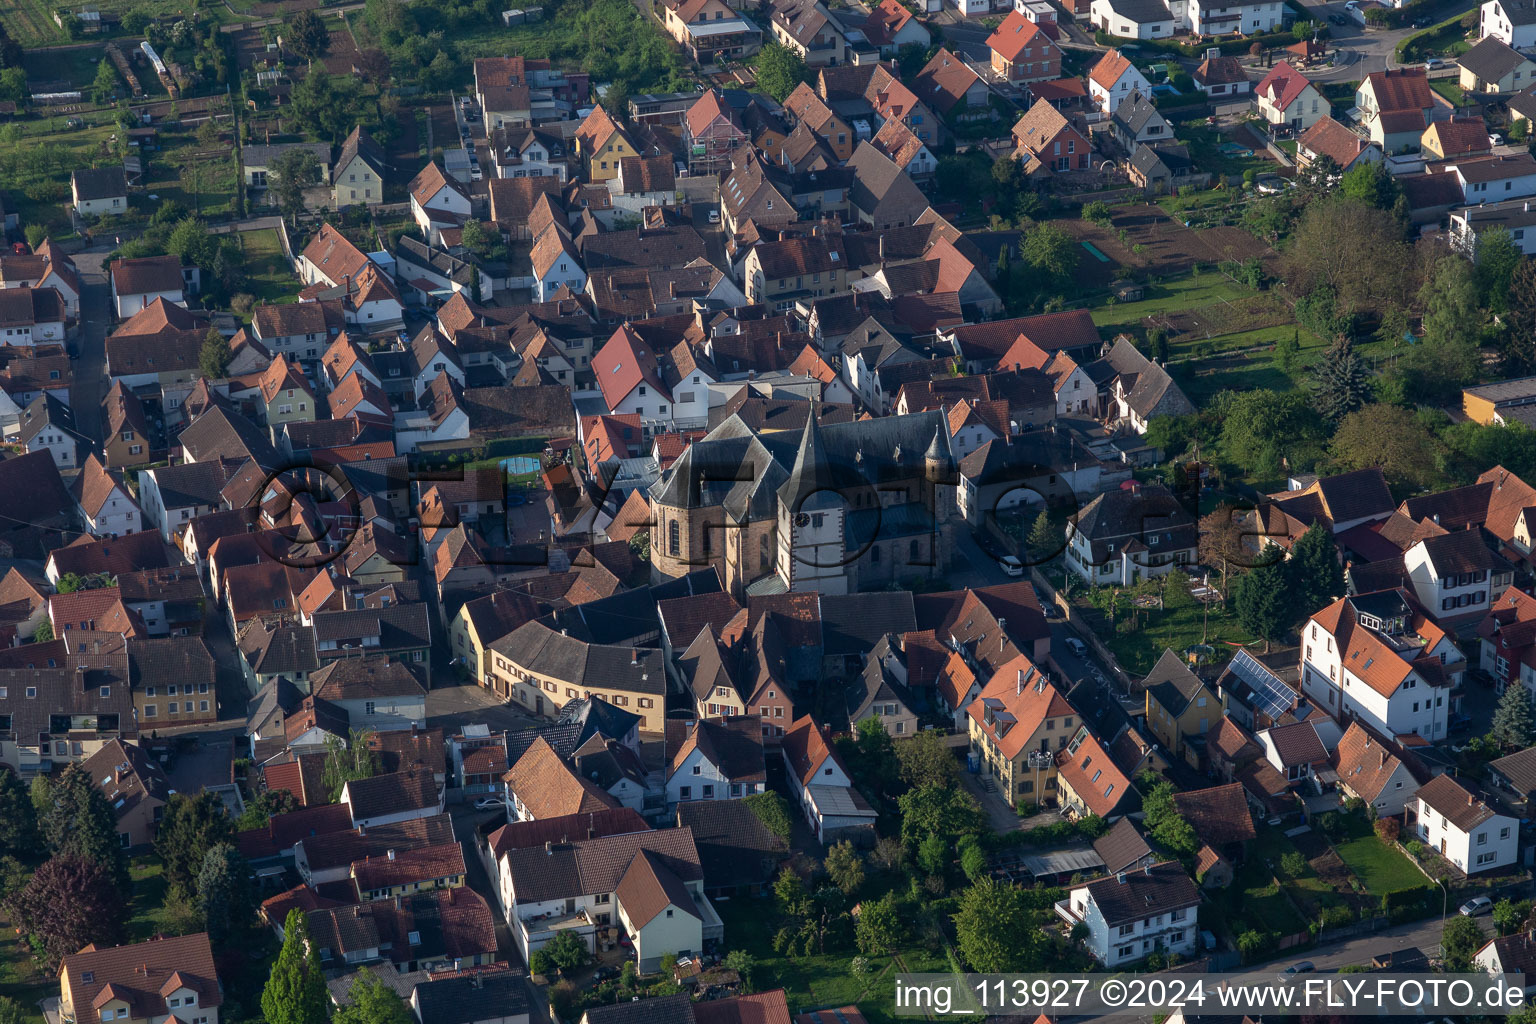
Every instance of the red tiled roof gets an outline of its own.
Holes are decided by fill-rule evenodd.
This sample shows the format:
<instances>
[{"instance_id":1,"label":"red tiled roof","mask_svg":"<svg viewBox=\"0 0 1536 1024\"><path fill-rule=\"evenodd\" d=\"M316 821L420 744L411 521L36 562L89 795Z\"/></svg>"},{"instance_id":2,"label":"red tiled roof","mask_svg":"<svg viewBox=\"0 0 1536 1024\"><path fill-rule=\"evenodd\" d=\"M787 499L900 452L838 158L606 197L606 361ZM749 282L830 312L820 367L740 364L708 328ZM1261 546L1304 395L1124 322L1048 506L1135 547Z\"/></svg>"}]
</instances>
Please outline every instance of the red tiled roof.
<instances>
[{"instance_id":1,"label":"red tiled roof","mask_svg":"<svg viewBox=\"0 0 1536 1024\"><path fill-rule=\"evenodd\" d=\"M1027 47L1043 46L1043 52L1048 54L1052 45L1040 28L1016 8L1008 14L987 41L987 46L1010 63L1018 61Z\"/></svg>"}]
</instances>

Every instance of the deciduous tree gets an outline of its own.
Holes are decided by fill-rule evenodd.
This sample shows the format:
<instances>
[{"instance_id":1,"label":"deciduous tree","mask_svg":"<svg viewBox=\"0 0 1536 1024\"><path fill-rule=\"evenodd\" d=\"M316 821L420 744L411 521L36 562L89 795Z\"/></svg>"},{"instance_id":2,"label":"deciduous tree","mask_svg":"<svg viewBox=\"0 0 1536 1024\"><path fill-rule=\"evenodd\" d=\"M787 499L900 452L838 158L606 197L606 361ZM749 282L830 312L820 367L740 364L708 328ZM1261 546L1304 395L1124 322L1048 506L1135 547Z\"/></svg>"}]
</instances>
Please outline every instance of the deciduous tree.
<instances>
[{"instance_id":1,"label":"deciduous tree","mask_svg":"<svg viewBox=\"0 0 1536 1024\"><path fill-rule=\"evenodd\" d=\"M225 378L232 355L229 340L215 327L209 327L199 353L199 369L203 377L212 380Z\"/></svg>"},{"instance_id":2,"label":"deciduous tree","mask_svg":"<svg viewBox=\"0 0 1536 1024\"><path fill-rule=\"evenodd\" d=\"M832 883L845 893L851 895L855 894L864 883L865 876L863 856L849 840L832 845L825 858L825 866Z\"/></svg>"},{"instance_id":3,"label":"deciduous tree","mask_svg":"<svg viewBox=\"0 0 1536 1024\"><path fill-rule=\"evenodd\" d=\"M290 15L284 24L283 33L283 42L286 48L305 60L312 61L324 56L329 51L330 39L329 29L320 15L315 10L303 10Z\"/></svg>"},{"instance_id":4,"label":"deciduous tree","mask_svg":"<svg viewBox=\"0 0 1536 1024\"><path fill-rule=\"evenodd\" d=\"M1034 925L1024 893L1014 885L983 877L971 885L961 896L959 909L953 918L959 951L966 964L974 971L982 973L1001 973L1040 969L1042 943L1040 929Z\"/></svg>"},{"instance_id":5,"label":"deciduous tree","mask_svg":"<svg viewBox=\"0 0 1536 1024\"><path fill-rule=\"evenodd\" d=\"M395 991L374 976L355 980L349 990L350 1004L338 1009L332 1018L332 1024L414 1024L414 1018L409 1008Z\"/></svg>"},{"instance_id":6,"label":"deciduous tree","mask_svg":"<svg viewBox=\"0 0 1536 1024\"><path fill-rule=\"evenodd\" d=\"M1434 483L1439 445L1432 433L1414 413L1401 407L1374 403L1344 417L1334 435L1329 448L1333 463L1340 470L1347 471L1378 466L1393 487L1419 488Z\"/></svg>"},{"instance_id":7,"label":"deciduous tree","mask_svg":"<svg viewBox=\"0 0 1536 1024\"><path fill-rule=\"evenodd\" d=\"M305 211L305 191L318 184L321 179L321 169L313 154L303 149L292 149L283 152L273 160L268 170L268 186L277 200L281 214L293 221Z\"/></svg>"},{"instance_id":8,"label":"deciduous tree","mask_svg":"<svg viewBox=\"0 0 1536 1024\"><path fill-rule=\"evenodd\" d=\"M946 783L954 778L958 765L951 748L947 746L935 731L924 729L911 738L902 740L894 744L901 780L913 788Z\"/></svg>"},{"instance_id":9,"label":"deciduous tree","mask_svg":"<svg viewBox=\"0 0 1536 1024\"><path fill-rule=\"evenodd\" d=\"M370 778L379 772L379 760L377 752L369 749L366 732L354 729L350 731L348 740L344 743L339 737L328 735L326 739L326 753L322 773L322 780L332 801L339 800L346 782Z\"/></svg>"},{"instance_id":10,"label":"deciduous tree","mask_svg":"<svg viewBox=\"0 0 1536 1024\"><path fill-rule=\"evenodd\" d=\"M1465 972L1475 969L1471 959L1486 941L1478 925L1472 918L1455 914L1444 922L1442 934L1442 957L1445 970L1450 973Z\"/></svg>"},{"instance_id":11,"label":"deciduous tree","mask_svg":"<svg viewBox=\"0 0 1536 1024\"><path fill-rule=\"evenodd\" d=\"M781 104L806 77L806 68L803 60L797 53L780 44L770 43L762 47L757 58L757 86Z\"/></svg>"},{"instance_id":12,"label":"deciduous tree","mask_svg":"<svg viewBox=\"0 0 1536 1024\"><path fill-rule=\"evenodd\" d=\"M888 892L878 900L864 900L860 906L855 935L857 945L861 952L868 954L886 953L900 946L905 940L908 930L894 893Z\"/></svg>"},{"instance_id":13,"label":"deciduous tree","mask_svg":"<svg viewBox=\"0 0 1536 1024\"><path fill-rule=\"evenodd\" d=\"M125 937L126 912L125 888L119 888L108 865L72 853L53 857L42 864L25 887L6 902L6 911L24 933L31 935L50 964L57 964L62 957L77 952L87 944L118 945Z\"/></svg>"},{"instance_id":14,"label":"deciduous tree","mask_svg":"<svg viewBox=\"0 0 1536 1024\"><path fill-rule=\"evenodd\" d=\"M1501 226L1478 232L1476 242L1476 276L1483 304L1500 313L1508 308L1509 294L1514 272L1524 258L1510 231Z\"/></svg>"}]
</instances>

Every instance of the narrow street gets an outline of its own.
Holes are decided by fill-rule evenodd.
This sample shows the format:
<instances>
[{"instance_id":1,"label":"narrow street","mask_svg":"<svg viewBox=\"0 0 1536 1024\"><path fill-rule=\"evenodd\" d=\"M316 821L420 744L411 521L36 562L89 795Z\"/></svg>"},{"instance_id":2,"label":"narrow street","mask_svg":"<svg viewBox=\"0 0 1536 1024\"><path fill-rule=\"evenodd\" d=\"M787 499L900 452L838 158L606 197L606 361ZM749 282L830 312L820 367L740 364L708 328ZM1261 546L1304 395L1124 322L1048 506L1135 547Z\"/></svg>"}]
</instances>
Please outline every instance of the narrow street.
<instances>
[{"instance_id":1,"label":"narrow street","mask_svg":"<svg viewBox=\"0 0 1536 1024\"><path fill-rule=\"evenodd\" d=\"M70 403L77 429L99 446L103 440L103 426L101 420L101 404L105 394L105 336L112 321L111 290L104 263L109 247L101 245L76 253L73 257L80 275L82 290L78 337L75 342L78 351L70 393Z\"/></svg>"}]
</instances>

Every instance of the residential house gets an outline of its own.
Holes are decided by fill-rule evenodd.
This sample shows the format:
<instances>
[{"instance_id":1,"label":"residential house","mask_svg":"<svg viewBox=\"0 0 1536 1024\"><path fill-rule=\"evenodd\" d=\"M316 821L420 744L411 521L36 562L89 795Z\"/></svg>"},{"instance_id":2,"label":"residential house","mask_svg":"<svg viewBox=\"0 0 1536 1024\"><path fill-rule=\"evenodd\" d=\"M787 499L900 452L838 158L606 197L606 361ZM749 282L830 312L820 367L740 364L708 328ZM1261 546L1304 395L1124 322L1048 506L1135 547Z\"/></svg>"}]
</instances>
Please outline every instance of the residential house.
<instances>
[{"instance_id":1,"label":"residential house","mask_svg":"<svg viewBox=\"0 0 1536 1024\"><path fill-rule=\"evenodd\" d=\"M461 226L471 215L471 200L463 185L446 175L436 162L430 162L408 184L412 217L423 235L430 240L435 237L434 232L440 228Z\"/></svg>"},{"instance_id":2,"label":"residential house","mask_svg":"<svg viewBox=\"0 0 1536 1024\"><path fill-rule=\"evenodd\" d=\"M1520 93L1536 81L1536 63L1495 35L1486 35L1457 59L1460 86L1465 92L1496 94Z\"/></svg>"},{"instance_id":3,"label":"residential house","mask_svg":"<svg viewBox=\"0 0 1536 1024\"><path fill-rule=\"evenodd\" d=\"M880 54L885 57L895 57L902 48L908 46L918 46L925 50L931 45L932 37L927 27L899 0L881 0L871 10L862 27L862 31L866 40L879 48Z\"/></svg>"},{"instance_id":4,"label":"residential house","mask_svg":"<svg viewBox=\"0 0 1536 1024\"><path fill-rule=\"evenodd\" d=\"M1492 37L1517 50L1523 51L1536 48L1536 11L1527 0L1487 0L1479 6L1479 37Z\"/></svg>"},{"instance_id":5,"label":"residential house","mask_svg":"<svg viewBox=\"0 0 1536 1024\"><path fill-rule=\"evenodd\" d=\"M1089 375L1105 382L1107 386L1105 419L1118 426L1129 427L1138 434L1145 434L1151 420L1158 416L1182 416L1194 412L1194 406L1164 367L1148 358L1136 348L1128 336L1120 335L1103 359L1087 368Z\"/></svg>"},{"instance_id":6,"label":"residential house","mask_svg":"<svg viewBox=\"0 0 1536 1024\"><path fill-rule=\"evenodd\" d=\"M676 0L664 8L664 26L673 39L688 52L692 60L702 65L712 64L721 60L739 59L753 55L761 46L762 32L754 23L722 0Z\"/></svg>"},{"instance_id":7,"label":"residential house","mask_svg":"<svg viewBox=\"0 0 1536 1024\"><path fill-rule=\"evenodd\" d=\"M138 849L146 847L154 841L163 810L173 792L160 765L137 745L115 739L106 743L82 763L89 777L110 805L122 849Z\"/></svg>"},{"instance_id":8,"label":"residential house","mask_svg":"<svg viewBox=\"0 0 1536 1024\"><path fill-rule=\"evenodd\" d=\"M1536 212L1532 212L1530 199L1515 199L1506 201L1463 207L1450 211L1448 233L1451 244L1470 259L1476 258L1479 240L1485 232L1496 229L1503 229L1519 251L1526 256L1536 254Z\"/></svg>"},{"instance_id":9,"label":"residential house","mask_svg":"<svg viewBox=\"0 0 1536 1024\"><path fill-rule=\"evenodd\" d=\"M93 943L75 954L64 956L59 968L60 982L59 1013L78 1024L94 1024L109 1020L125 1020L135 1024L162 1024L170 1020L189 1021L193 1024L218 1024L224 994L206 931L177 937L163 937L135 944L98 948Z\"/></svg>"},{"instance_id":10,"label":"residential house","mask_svg":"<svg viewBox=\"0 0 1536 1024\"><path fill-rule=\"evenodd\" d=\"M1385 741L1357 720L1351 722L1332 755L1332 763L1341 791L1364 802L1379 818L1394 817L1402 813L1418 790L1419 780L1410 764L1404 759L1402 749L1396 743Z\"/></svg>"},{"instance_id":11,"label":"residential house","mask_svg":"<svg viewBox=\"0 0 1536 1024\"><path fill-rule=\"evenodd\" d=\"M912 85L913 92L936 113L946 117L987 106L990 90L986 84L967 63L947 48L941 47L914 79Z\"/></svg>"},{"instance_id":12,"label":"residential house","mask_svg":"<svg viewBox=\"0 0 1536 1024\"><path fill-rule=\"evenodd\" d=\"M1087 89L1095 107L1106 113L1116 110L1121 102L1134 92L1144 95L1151 95L1151 84L1137 67L1117 49L1110 49L1097 60L1087 76Z\"/></svg>"},{"instance_id":13,"label":"residential house","mask_svg":"<svg viewBox=\"0 0 1536 1024\"><path fill-rule=\"evenodd\" d=\"M1007 83L1014 84L1053 80L1061 76L1061 51L1044 31L1021 11L1015 10L1009 12L986 42L991 55L991 69Z\"/></svg>"},{"instance_id":14,"label":"residential house","mask_svg":"<svg viewBox=\"0 0 1536 1024\"><path fill-rule=\"evenodd\" d=\"M1403 553L1403 566L1419 606L1429 611L1437 622L1448 622L1486 613L1513 582L1514 567L1486 546L1477 530L1464 530L1422 539Z\"/></svg>"},{"instance_id":15,"label":"residential house","mask_svg":"<svg viewBox=\"0 0 1536 1024\"><path fill-rule=\"evenodd\" d=\"M1134 154L1143 144L1157 144L1173 140L1174 134L1167 120L1157 111L1148 94L1133 91L1117 105L1111 115L1111 127L1116 140L1127 154Z\"/></svg>"},{"instance_id":16,"label":"residential house","mask_svg":"<svg viewBox=\"0 0 1536 1024\"><path fill-rule=\"evenodd\" d=\"M870 651L864 660L864 669L859 678L850 686L846 702L850 727L856 732L864 720L873 719L893 738L910 737L918 731L918 718L910 706L913 702L906 685L909 677L907 659L892 634L886 634Z\"/></svg>"},{"instance_id":17,"label":"residential house","mask_svg":"<svg viewBox=\"0 0 1536 1024\"><path fill-rule=\"evenodd\" d=\"M1167 861L1134 871L1104 877L1072 889L1068 899L1056 905L1057 914L1073 925L1084 923L1090 931L1083 944L1091 956L1106 967L1115 967L1144 959L1155 950L1189 956L1196 948L1197 914L1201 900L1199 890L1177 862Z\"/></svg>"},{"instance_id":18,"label":"residential house","mask_svg":"<svg viewBox=\"0 0 1536 1024\"><path fill-rule=\"evenodd\" d=\"M770 6L770 31L775 41L797 53L809 68L840 65L847 61L848 43L843 28L821 0L776 0Z\"/></svg>"},{"instance_id":19,"label":"residential house","mask_svg":"<svg viewBox=\"0 0 1536 1024\"><path fill-rule=\"evenodd\" d=\"M79 215L94 217L125 214L128 209L128 187L123 165L78 169L71 172L71 198L74 211Z\"/></svg>"},{"instance_id":20,"label":"residential house","mask_svg":"<svg viewBox=\"0 0 1536 1024\"><path fill-rule=\"evenodd\" d=\"M187 293L196 289L188 289L189 277L196 277L196 268L183 269L179 258L173 255L113 260L109 267L109 274L113 295L114 313L120 319L128 319L150 306L159 298L173 305L185 305Z\"/></svg>"},{"instance_id":21,"label":"residential house","mask_svg":"<svg viewBox=\"0 0 1536 1024\"><path fill-rule=\"evenodd\" d=\"M808 715L794 722L781 738L781 750L797 802L820 842L827 843L850 838L862 840L872 835L876 813L853 785L847 770L833 749L825 729Z\"/></svg>"},{"instance_id":22,"label":"residential house","mask_svg":"<svg viewBox=\"0 0 1536 1024\"><path fill-rule=\"evenodd\" d=\"M65 326L68 315L64 299L59 291L51 287L0 288L0 344L26 346L41 343L63 343L65 339Z\"/></svg>"},{"instance_id":23,"label":"residential house","mask_svg":"<svg viewBox=\"0 0 1536 1024\"><path fill-rule=\"evenodd\" d=\"M1091 586L1109 582L1128 586L1139 580L1165 575L1197 563L1197 526L1192 516L1167 488L1155 483L1101 494L1068 520L1066 531L1065 564Z\"/></svg>"},{"instance_id":24,"label":"residential house","mask_svg":"<svg viewBox=\"0 0 1536 1024\"><path fill-rule=\"evenodd\" d=\"M426 721L426 689L409 665L385 655L364 655L339 658L323 663L319 669L309 675L309 693L325 700L347 714L351 727L372 732L424 728Z\"/></svg>"},{"instance_id":25,"label":"residential house","mask_svg":"<svg viewBox=\"0 0 1536 1024\"><path fill-rule=\"evenodd\" d=\"M1355 103L1361 113L1360 120L1372 140L1382 147L1384 153L1393 154L1417 147L1425 129L1432 121L1448 118L1452 111L1450 105L1430 89L1426 71L1420 67L1374 72L1366 76L1357 89Z\"/></svg>"},{"instance_id":26,"label":"residential house","mask_svg":"<svg viewBox=\"0 0 1536 1024\"><path fill-rule=\"evenodd\" d=\"M1443 739L1447 733L1452 692L1465 666L1465 659L1450 637L1433 622L1406 592L1400 589L1342 597L1309 618L1302 631L1301 691L1321 709L1340 720L1356 716L1384 735L1399 736L1414 733L1430 741Z\"/></svg>"},{"instance_id":27,"label":"residential house","mask_svg":"<svg viewBox=\"0 0 1536 1024\"><path fill-rule=\"evenodd\" d=\"M70 486L82 520L93 537L110 537L139 532L143 527L141 510L129 491L120 473L116 473L104 466L94 453L88 453L81 467L81 471Z\"/></svg>"},{"instance_id":28,"label":"residential house","mask_svg":"<svg viewBox=\"0 0 1536 1024\"><path fill-rule=\"evenodd\" d=\"M1165 650L1151 671L1142 681L1145 692L1145 713L1147 726L1173 756L1182 757L1194 768L1200 768L1204 744L1203 739L1222 717L1222 703L1215 689L1200 679L1179 656L1170 649Z\"/></svg>"},{"instance_id":29,"label":"residential house","mask_svg":"<svg viewBox=\"0 0 1536 1024\"><path fill-rule=\"evenodd\" d=\"M709 718L680 723L684 736L671 756L667 773L666 794L669 807L689 801L718 801L754 795L765 791L764 739L759 722L749 715L725 718Z\"/></svg>"},{"instance_id":30,"label":"residential house","mask_svg":"<svg viewBox=\"0 0 1536 1024\"><path fill-rule=\"evenodd\" d=\"M496 178L512 179L530 177L550 177L563 184L569 177L569 166L566 160L567 141L557 134L538 129L504 126L490 130L490 152Z\"/></svg>"},{"instance_id":31,"label":"residential house","mask_svg":"<svg viewBox=\"0 0 1536 1024\"><path fill-rule=\"evenodd\" d=\"M1438 852L1463 875L1492 871L1515 864L1518 860L1519 824L1516 819L1496 811L1464 781L1447 773L1435 777L1418 788L1408 805L1408 825L1419 839Z\"/></svg>"},{"instance_id":32,"label":"residential house","mask_svg":"<svg viewBox=\"0 0 1536 1024\"><path fill-rule=\"evenodd\" d=\"M150 448L149 422L140 398L117 379L108 390L102 405L102 420L107 436L102 447L106 466L113 469L146 464L151 461Z\"/></svg>"},{"instance_id":33,"label":"residential house","mask_svg":"<svg viewBox=\"0 0 1536 1024\"><path fill-rule=\"evenodd\" d=\"M91 447L90 441L76 429L72 410L51 393L45 392L33 399L21 412L18 439L26 453L48 452L60 470L75 470L79 464L80 452Z\"/></svg>"},{"instance_id":34,"label":"residential house","mask_svg":"<svg viewBox=\"0 0 1536 1024\"><path fill-rule=\"evenodd\" d=\"M1305 171L1325 158L1331 161L1339 173L1345 173L1361 163L1380 163L1383 158L1381 147L1326 114L1304 132L1297 141L1297 166Z\"/></svg>"},{"instance_id":35,"label":"residential house","mask_svg":"<svg viewBox=\"0 0 1536 1024\"><path fill-rule=\"evenodd\" d=\"M861 141L848 163L848 168L855 176L849 192L849 199L856 221L876 231L887 231L912 224L929 206L927 199L898 164L867 141Z\"/></svg>"},{"instance_id":36,"label":"residential house","mask_svg":"<svg viewBox=\"0 0 1536 1024\"><path fill-rule=\"evenodd\" d=\"M1055 795L1055 752L1066 748L1082 718L1041 669L1022 653L1004 664L993 675L967 710L971 753L979 760L982 773L995 779L1009 805L1022 803L1041 805Z\"/></svg>"},{"instance_id":37,"label":"residential house","mask_svg":"<svg viewBox=\"0 0 1536 1024\"><path fill-rule=\"evenodd\" d=\"M576 154L583 162L586 180L592 183L605 183L617 176L621 157L638 155L638 151L620 125L599 105L583 121L573 136L576 144Z\"/></svg>"},{"instance_id":38,"label":"residential house","mask_svg":"<svg viewBox=\"0 0 1536 1024\"><path fill-rule=\"evenodd\" d=\"M431 771L422 769L392 773L345 783L339 802L348 806L353 828L368 828L438 815L443 812L443 799Z\"/></svg>"},{"instance_id":39,"label":"residential house","mask_svg":"<svg viewBox=\"0 0 1536 1024\"><path fill-rule=\"evenodd\" d=\"M1086 725L1081 725L1066 747L1056 753L1056 773L1058 804L1062 811L1076 818L1096 816L1113 823L1139 803L1130 779L1115 763L1110 754Z\"/></svg>"},{"instance_id":40,"label":"residential house","mask_svg":"<svg viewBox=\"0 0 1536 1024\"><path fill-rule=\"evenodd\" d=\"M1087 139L1048 101L1040 99L1014 124L1012 134L1016 147L1015 158L1024 161L1027 173L1038 167L1048 173L1061 173L1073 170L1086 170L1090 167L1091 147Z\"/></svg>"},{"instance_id":41,"label":"residential house","mask_svg":"<svg viewBox=\"0 0 1536 1024\"><path fill-rule=\"evenodd\" d=\"M1203 60L1192 75L1198 89L1212 99L1250 95L1254 86L1252 81L1238 58L1233 56L1211 56Z\"/></svg>"},{"instance_id":42,"label":"residential house","mask_svg":"<svg viewBox=\"0 0 1536 1024\"><path fill-rule=\"evenodd\" d=\"M1315 85L1287 62L1281 61L1276 64L1254 89L1254 104L1261 118L1273 128L1287 127L1299 135L1331 112L1331 105Z\"/></svg>"},{"instance_id":43,"label":"residential house","mask_svg":"<svg viewBox=\"0 0 1536 1024\"><path fill-rule=\"evenodd\" d=\"M1496 691L1501 694L1506 686L1518 682L1536 695L1536 599L1515 588L1508 588L1494 601L1478 627L1479 645L1479 668L1493 679Z\"/></svg>"},{"instance_id":44,"label":"residential house","mask_svg":"<svg viewBox=\"0 0 1536 1024\"><path fill-rule=\"evenodd\" d=\"M1501 155L1459 158L1439 166L1455 174L1461 187L1464 200L1469 206L1536 196L1536 158L1525 152L1510 156Z\"/></svg>"},{"instance_id":45,"label":"residential house","mask_svg":"<svg viewBox=\"0 0 1536 1024\"><path fill-rule=\"evenodd\" d=\"M1169 7L1160 0L1092 0L1089 16L1092 25L1110 35L1124 39L1139 40L1166 38L1175 32L1176 20Z\"/></svg>"},{"instance_id":46,"label":"residential house","mask_svg":"<svg viewBox=\"0 0 1536 1024\"><path fill-rule=\"evenodd\" d=\"M383 202L387 163L383 149L362 126L356 126L344 141L331 175L332 201L335 208L341 209L354 205L373 206Z\"/></svg>"},{"instance_id":47,"label":"residential house","mask_svg":"<svg viewBox=\"0 0 1536 1024\"><path fill-rule=\"evenodd\" d=\"M627 646L591 644L558 629L544 620L534 619L492 643L492 671L498 691L506 690L523 709L543 717L554 718L570 700L596 696L641 716L642 732L662 733L666 677L661 652Z\"/></svg>"}]
</instances>

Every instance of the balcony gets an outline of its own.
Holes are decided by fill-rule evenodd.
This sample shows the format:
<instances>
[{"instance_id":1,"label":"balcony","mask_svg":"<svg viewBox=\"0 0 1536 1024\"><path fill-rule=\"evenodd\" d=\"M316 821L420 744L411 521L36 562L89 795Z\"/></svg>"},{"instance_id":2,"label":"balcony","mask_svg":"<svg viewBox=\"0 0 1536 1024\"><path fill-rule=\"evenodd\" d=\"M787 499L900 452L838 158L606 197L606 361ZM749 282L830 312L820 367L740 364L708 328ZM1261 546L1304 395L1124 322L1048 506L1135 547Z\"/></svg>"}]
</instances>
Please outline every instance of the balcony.
<instances>
[{"instance_id":1,"label":"balcony","mask_svg":"<svg viewBox=\"0 0 1536 1024\"><path fill-rule=\"evenodd\" d=\"M518 918L518 926L522 931L526 947L530 950L537 948L552 940L562 931L573 931L587 940L587 945L591 947L591 937L598 926L584 909L572 912L557 914L553 913L527 918Z\"/></svg>"}]
</instances>

